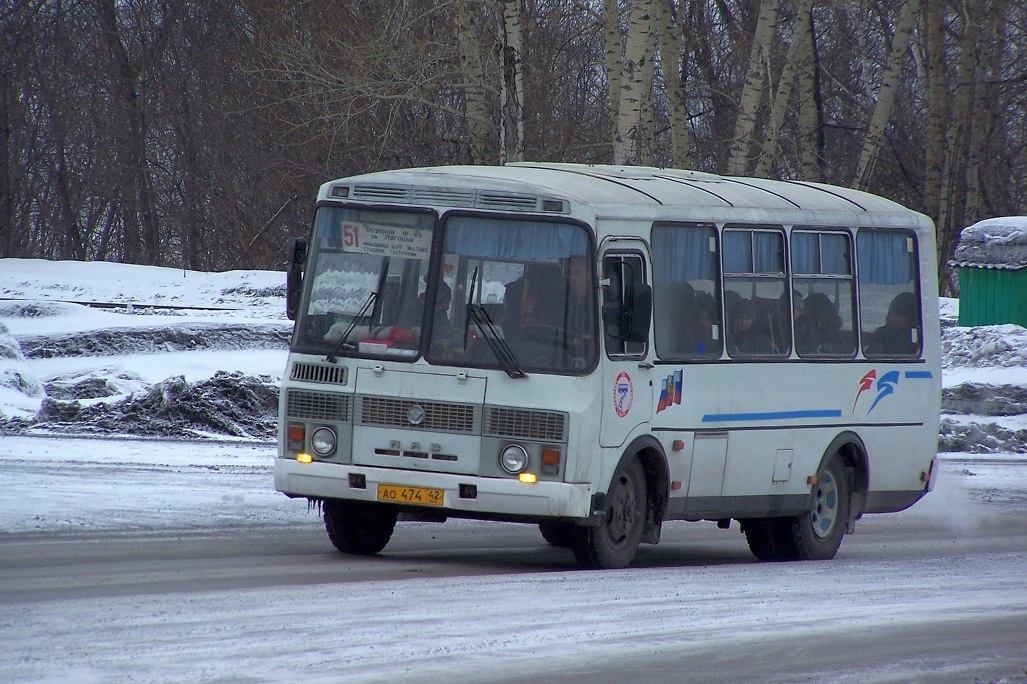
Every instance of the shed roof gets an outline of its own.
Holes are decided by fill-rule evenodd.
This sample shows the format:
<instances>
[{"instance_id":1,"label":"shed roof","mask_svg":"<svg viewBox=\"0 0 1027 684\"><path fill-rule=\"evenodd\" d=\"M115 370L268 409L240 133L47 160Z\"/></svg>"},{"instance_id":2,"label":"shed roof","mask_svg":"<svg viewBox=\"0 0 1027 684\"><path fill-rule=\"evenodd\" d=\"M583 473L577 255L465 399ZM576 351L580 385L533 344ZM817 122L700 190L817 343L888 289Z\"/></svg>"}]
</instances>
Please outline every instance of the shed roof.
<instances>
[{"instance_id":1,"label":"shed roof","mask_svg":"<svg viewBox=\"0 0 1027 684\"><path fill-rule=\"evenodd\" d=\"M961 232L960 239L950 264L954 266L1016 270L1027 267L1027 216L993 218L980 221L966 228Z\"/></svg>"}]
</instances>

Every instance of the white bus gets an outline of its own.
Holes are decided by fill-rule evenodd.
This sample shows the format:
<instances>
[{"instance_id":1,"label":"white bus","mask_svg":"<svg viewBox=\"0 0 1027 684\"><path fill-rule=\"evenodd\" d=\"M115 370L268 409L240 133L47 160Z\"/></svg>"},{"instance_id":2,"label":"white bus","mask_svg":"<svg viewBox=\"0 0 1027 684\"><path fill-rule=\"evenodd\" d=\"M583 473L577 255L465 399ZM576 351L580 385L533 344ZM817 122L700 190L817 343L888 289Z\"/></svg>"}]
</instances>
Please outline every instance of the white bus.
<instances>
[{"instance_id":1,"label":"white bus","mask_svg":"<svg viewBox=\"0 0 1027 684\"><path fill-rule=\"evenodd\" d=\"M280 403L280 447L274 473L276 490L320 505L331 542L343 553L372 555L386 547L398 517L435 520L457 517L537 524L548 543L571 548L581 568L627 567L641 543L657 543L666 520L715 521L724 529L735 519L757 559L829 559L863 514L905 510L932 488L940 411L940 352L934 233L930 219L877 196L822 184L730 177L667 169L524 162L500 167L464 166L387 171L331 181L321 186L311 237L292 241L288 307L295 326Z\"/></svg>"}]
</instances>

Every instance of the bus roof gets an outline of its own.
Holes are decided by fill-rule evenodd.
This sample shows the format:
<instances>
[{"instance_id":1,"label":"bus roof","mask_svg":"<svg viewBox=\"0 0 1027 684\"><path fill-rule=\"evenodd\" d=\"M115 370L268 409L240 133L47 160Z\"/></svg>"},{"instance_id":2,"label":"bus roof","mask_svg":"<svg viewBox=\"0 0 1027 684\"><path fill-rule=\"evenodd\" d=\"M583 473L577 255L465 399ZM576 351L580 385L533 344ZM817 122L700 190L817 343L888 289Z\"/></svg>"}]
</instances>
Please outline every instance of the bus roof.
<instances>
[{"instance_id":1,"label":"bus roof","mask_svg":"<svg viewBox=\"0 0 1027 684\"><path fill-rule=\"evenodd\" d=\"M373 203L397 203L438 207L460 207L507 211L586 212L602 218L667 218L798 223L813 221L819 224L905 226L934 232L930 219L885 198L855 190L818 183L723 176L685 170L627 166L530 162L493 166L446 166L382 171L331 181L322 186L318 199L345 198Z\"/></svg>"}]
</instances>

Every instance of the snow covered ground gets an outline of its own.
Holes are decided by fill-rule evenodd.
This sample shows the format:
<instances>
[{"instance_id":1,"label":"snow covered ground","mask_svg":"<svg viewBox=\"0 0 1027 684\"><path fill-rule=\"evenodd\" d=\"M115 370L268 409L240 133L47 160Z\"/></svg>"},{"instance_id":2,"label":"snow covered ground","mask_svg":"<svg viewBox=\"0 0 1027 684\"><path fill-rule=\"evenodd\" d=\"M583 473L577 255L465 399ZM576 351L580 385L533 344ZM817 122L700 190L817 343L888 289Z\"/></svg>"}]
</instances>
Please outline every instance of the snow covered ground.
<instances>
[{"instance_id":1,"label":"snow covered ground","mask_svg":"<svg viewBox=\"0 0 1027 684\"><path fill-rule=\"evenodd\" d=\"M645 567L606 573L550 572L481 577L404 579L400 598L395 580L364 582L355 596L348 585L258 589L224 595L178 593L164 601L138 595L16 605L0 614L0 673L4 681L340 681L398 681L499 679L533 671L531 663L545 654L552 669L608 662L612 648L629 662L665 648L728 642L744 647L766 629L801 640L835 626L870 630L951 621L968 612L1021 616L1027 611L1027 591L1020 579L1027 553L998 553L985 558L969 555L923 565L915 586L905 579L909 560L863 557L845 541L839 562L787 566L749 563L689 568L686 584L680 567ZM284 274L246 271L210 274L115 264L0 259L0 470L5 480L0 502L0 572L4 546L46 536L54 539L273 526L319 526L316 513L273 492L271 478L277 386L285 365L290 322L284 318ZM990 516L1027 515L1027 330L1014 326L963 329L955 326L955 301L942 302L945 357L943 421L940 443L945 465L937 490L899 520L929 520L961 539L971 539ZM870 605L841 606L827 619L813 607L854 586L873 598ZM439 605L462 619L449 630L433 620ZM912 680L916 665L905 664L890 675L892 681ZM882 673L857 674L844 681L883 681ZM347 634L343 649L330 645L338 634ZM664 644L652 642L656 622ZM455 521L457 527L489 524Z\"/></svg>"}]
</instances>

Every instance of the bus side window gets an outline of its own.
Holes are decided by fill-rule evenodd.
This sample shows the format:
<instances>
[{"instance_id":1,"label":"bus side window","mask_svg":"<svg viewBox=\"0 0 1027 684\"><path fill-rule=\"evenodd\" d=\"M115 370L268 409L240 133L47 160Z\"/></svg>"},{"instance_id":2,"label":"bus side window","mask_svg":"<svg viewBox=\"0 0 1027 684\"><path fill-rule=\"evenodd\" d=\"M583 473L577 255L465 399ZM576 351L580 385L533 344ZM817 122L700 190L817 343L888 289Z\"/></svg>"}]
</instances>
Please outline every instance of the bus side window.
<instances>
[{"instance_id":1,"label":"bus side window","mask_svg":"<svg viewBox=\"0 0 1027 684\"><path fill-rule=\"evenodd\" d=\"M792 295L795 347L798 356L853 356L856 350L855 319L855 294L849 233L840 231L815 231L796 228L791 235Z\"/></svg>"},{"instance_id":2,"label":"bus side window","mask_svg":"<svg viewBox=\"0 0 1027 684\"><path fill-rule=\"evenodd\" d=\"M729 355L733 357L770 356L787 356L791 349L791 329L781 324L779 308L782 297L787 293L783 230L777 226L757 227L725 226L723 240L723 260L726 312L728 319L727 342Z\"/></svg>"},{"instance_id":3,"label":"bus side window","mask_svg":"<svg viewBox=\"0 0 1027 684\"><path fill-rule=\"evenodd\" d=\"M723 337L722 333L719 246L716 226L712 224L654 224L652 235L654 286L654 324L656 353L662 360L720 360L723 350Z\"/></svg>"},{"instance_id":4,"label":"bus side window","mask_svg":"<svg viewBox=\"0 0 1027 684\"><path fill-rule=\"evenodd\" d=\"M862 229L857 236L857 255L859 267L860 311L863 353L869 358L905 358L919 356L922 349L922 324L920 315L917 266L918 260L916 238L912 232L890 230Z\"/></svg>"}]
</instances>

